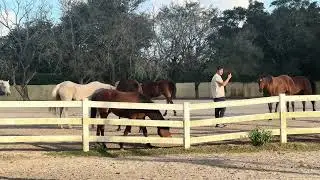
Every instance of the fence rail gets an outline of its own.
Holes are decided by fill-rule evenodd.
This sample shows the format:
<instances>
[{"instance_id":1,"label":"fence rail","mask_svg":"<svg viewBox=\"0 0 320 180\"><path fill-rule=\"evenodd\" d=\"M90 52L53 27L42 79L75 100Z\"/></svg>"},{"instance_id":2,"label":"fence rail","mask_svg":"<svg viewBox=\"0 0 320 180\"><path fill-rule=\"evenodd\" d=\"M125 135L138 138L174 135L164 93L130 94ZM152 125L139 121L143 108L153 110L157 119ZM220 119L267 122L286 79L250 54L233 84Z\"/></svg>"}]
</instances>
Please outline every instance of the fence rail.
<instances>
[{"instance_id":1,"label":"fence rail","mask_svg":"<svg viewBox=\"0 0 320 180\"><path fill-rule=\"evenodd\" d=\"M217 102L203 103L191 104L190 106L190 110L195 110L210 109L214 108L231 107L242 106L253 105L257 105L262 104L279 102L279 97L277 96L273 96L273 97L255 98L251 99L239 100L225 101Z\"/></svg>"},{"instance_id":2,"label":"fence rail","mask_svg":"<svg viewBox=\"0 0 320 180\"><path fill-rule=\"evenodd\" d=\"M211 135L195 137L191 135L191 128L205 126L210 126L222 123L236 123L248 121L255 121L271 119L280 119L280 125L278 129L271 129L273 135L280 135L281 143L287 143L287 134L307 134L320 133L320 128L287 128L287 118L314 117L320 117L320 111L292 112L286 112L286 102L291 101L320 101L320 95L286 96L283 94L272 97L258 98L243 100L234 100L222 102L216 102L191 104L187 101L182 104L135 103L115 102L105 102L89 101L86 99L82 101L7 101L0 103L0 108L20 107L24 108L45 107L67 107L82 108L82 117L78 118L0 118L0 125L38 125L69 124L82 126L82 135L74 136L0 136L0 143L41 142L82 142L83 147L83 151L89 151L89 142L113 142L136 143L158 143L183 145L187 149L193 144L205 143L207 142L247 138L249 132L236 132L232 133ZM121 136L90 136L89 126L95 124L119 125L142 126L164 126L172 128L183 128L183 136L167 138L161 137L143 137ZM183 121L155 120L138 120L89 118L89 111L90 107L132 109L170 110L183 111ZM227 117L216 119L210 119L190 120L191 113L196 110L226 107L244 106L271 103L278 103L280 104L280 111L277 113L268 113Z\"/></svg>"}]
</instances>

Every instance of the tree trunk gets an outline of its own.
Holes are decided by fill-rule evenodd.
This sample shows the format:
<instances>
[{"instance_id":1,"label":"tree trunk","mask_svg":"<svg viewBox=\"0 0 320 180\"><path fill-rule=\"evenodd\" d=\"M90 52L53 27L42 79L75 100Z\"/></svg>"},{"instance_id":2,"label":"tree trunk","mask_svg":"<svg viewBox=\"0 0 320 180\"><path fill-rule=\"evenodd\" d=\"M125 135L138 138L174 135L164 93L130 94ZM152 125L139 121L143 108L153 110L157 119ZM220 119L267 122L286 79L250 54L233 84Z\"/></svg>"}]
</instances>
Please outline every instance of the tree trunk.
<instances>
[{"instance_id":1,"label":"tree trunk","mask_svg":"<svg viewBox=\"0 0 320 180\"><path fill-rule=\"evenodd\" d=\"M31 99L30 98L28 94L28 90L27 85L23 85L19 86L16 85L14 86L17 91L20 95L23 101L27 101Z\"/></svg>"},{"instance_id":2,"label":"tree trunk","mask_svg":"<svg viewBox=\"0 0 320 180\"><path fill-rule=\"evenodd\" d=\"M23 85L23 98L24 102L25 100L29 101L30 99L28 92L28 88L26 84L24 87Z\"/></svg>"},{"instance_id":3,"label":"tree trunk","mask_svg":"<svg viewBox=\"0 0 320 180\"><path fill-rule=\"evenodd\" d=\"M196 97L194 98L199 99L199 88L200 82L195 82L195 89Z\"/></svg>"}]
</instances>

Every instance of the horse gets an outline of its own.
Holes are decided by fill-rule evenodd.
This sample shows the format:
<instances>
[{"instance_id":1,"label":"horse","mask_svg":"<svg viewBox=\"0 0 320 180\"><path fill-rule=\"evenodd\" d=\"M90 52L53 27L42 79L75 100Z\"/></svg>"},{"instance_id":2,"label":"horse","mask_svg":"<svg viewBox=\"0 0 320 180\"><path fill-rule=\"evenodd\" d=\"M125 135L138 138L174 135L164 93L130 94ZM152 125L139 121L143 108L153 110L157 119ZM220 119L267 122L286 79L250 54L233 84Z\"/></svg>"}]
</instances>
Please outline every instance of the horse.
<instances>
[{"instance_id":1,"label":"horse","mask_svg":"<svg viewBox=\"0 0 320 180\"><path fill-rule=\"evenodd\" d=\"M173 104L172 99L176 97L176 87L174 82L167 80L158 80L160 81L152 82L144 82L141 84L142 88L143 94L150 98L160 97L158 96L163 95L164 95L168 104ZM167 109L163 115L164 116L168 115L167 114ZM174 116L176 116L176 112L177 111L173 110L174 114Z\"/></svg>"},{"instance_id":2,"label":"horse","mask_svg":"<svg viewBox=\"0 0 320 180\"><path fill-rule=\"evenodd\" d=\"M268 93L263 96L277 96L282 93L284 93L288 95L293 95L295 94L297 90L296 89L295 84L291 77L287 75L279 75L281 76L274 77L272 76L260 77L258 81L259 86L259 90L260 92L265 91L263 92ZM268 103L269 111L271 114L272 110L272 103ZM289 102L286 103L287 109L288 113L289 111ZM276 105L275 112L277 112L277 110L279 102L277 102Z\"/></svg>"},{"instance_id":3,"label":"horse","mask_svg":"<svg viewBox=\"0 0 320 180\"><path fill-rule=\"evenodd\" d=\"M55 100L68 101L73 101L71 100L79 101L89 97L98 89L104 88L107 89L115 89L115 87L109 84L105 84L98 81L94 81L87 84L78 84L71 81L65 81L61 83L55 86L55 87L52 91L52 96ZM69 109L65 107L61 107L60 110L59 115L61 119L63 109L65 117L69 116L67 110ZM53 111L57 114L56 108L49 108L49 111ZM63 128L63 124L59 127ZM71 125L68 125L69 128L71 128Z\"/></svg>"},{"instance_id":4,"label":"horse","mask_svg":"<svg viewBox=\"0 0 320 180\"><path fill-rule=\"evenodd\" d=\"M130 79L128 80L121 80L117 82L116 82L115 86L116 84L116 89L123 92L136 92L143 93L142 90L142 88L139 82L135 80L130 80ZM121 126L119 124L117 131L120 131L121 130ZM142 130L141 126L139 132L143 131ZM119 118L120 120L120 117Z\"/></svg>"},{"instance_id":5,"label":"horse","mask_svg":"<svg viewBox=\"0 0 320 180\"><path fill-rule=\"evenodd\" d=\"M316 86L314 82L303 76L294 76L292 77L291 77L295 85L295 86L293 89L293 95L309 95L316 94ZM291 104L293 112L295 111L295 105L293 100L291 103ZM313 107L313 111L316 111L315 106L315 101L311 101ZM305 110L305 101L302 101L303 109L304 112ZM269 109L271 108L272 110L272 103L268 103ZM265 91L264 96L270 96ZM277 107L276 106L275 112L277 111Z\"/></svg>"},{"instance_id":6,"label":"horse","mask_svg":"<svg viewBox=\"0 0 320 180\"><path fill-rule=\"evenodd\" d=\"M116 115L120 117L132 119L141 119L147 116L153 120L164 120L164 118L159 110L134 109L127 109L105 108L93 108L92 106L90 116L92 118L96 118L97 112L98 111L101 118L107 118L111 112ZM91 98L92 101L127 102L138 103L154 103L149 98L142 94L138 92L124 92L116 90L110 89L100 89L93 94ZM161 137L172 137L170 132L169 127L158 127L158 135ZM104 136L104 125L98 125L96 133L97 136ZM124 133L124 136L127 136L131 130L131 126L126 126ZM143 127L143 134L146 138L148 136L146 127ZM123 143L119 143L121 149L123 149ZM103 144L103 147L106 148L106 144ZM146 144L151 147L150 143Z\"/></svg>"},{"instance_id":7,"label":"horse","mask_svg":"<svg viewBox=\"0 0 320 180\"><path fill-rule=\"evenodd\" d=\"M7 96L11 95L9 80L8 81L2 80L0 80L0 96L6 95Z\"/></svg>"}]
</instances>

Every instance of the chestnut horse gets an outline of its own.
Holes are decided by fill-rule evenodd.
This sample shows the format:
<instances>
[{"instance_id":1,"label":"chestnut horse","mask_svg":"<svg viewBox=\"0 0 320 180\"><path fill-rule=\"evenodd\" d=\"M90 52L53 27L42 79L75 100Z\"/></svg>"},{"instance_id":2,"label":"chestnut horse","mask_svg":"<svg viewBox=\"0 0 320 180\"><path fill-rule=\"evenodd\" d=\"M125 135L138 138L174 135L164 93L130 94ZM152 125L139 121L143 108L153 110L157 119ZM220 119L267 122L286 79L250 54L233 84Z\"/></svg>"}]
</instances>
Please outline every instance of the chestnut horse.
<instances>
[{"instance_id":1,"label":"chestnut horse","mask_svg":"<svg viewBox=\"0 0 320 180\"><path fill-rule=\"evenodd\" d=\"M91 108L91 113L90 117L95 118L98 110L101 118L107 118L111 112L116 115L120 117L132 119L141 119L147 116L153 120L164 120L163 116L159 110L134 109L130 109L100 108ZM122 92L117 90L107 89L100 89L95 92L92 96L92 101L102 101L121 102L144 103L154 103L149 98L138 92ZM158 135L161 137L172 137L168 127L158 127ZM97 136L104 136L104 125L98 125L96 133ZM131 129L131 126L126 126L124 133L124 137L128 135ZM143 134L146 138L148 136L146 127L143 127ZM121 149L123 149L123 143L119 143ZM147 145L151 146L149 142ZM104 143L104 147L106 147L105 145Z\"/></svg>"},{"instance_id":2,"label":"chestnut horse","mask_svg":"<svg viewBox=\"0 0 320 180\"><path fill-rule=\"evenodd\" d=\"M160 97L158 96L163 95L164 95L168 104L173 104L172 99L175 98L176 94L176 87L174 82L167 80L158 80L160 81L152 82L145 82L140 86L142 86L143 94L150 98ZM164 116L168 115L167 114L167 109L163 115ZM176 116L176 112L177 111L173 110L174 114L174 116Z\"/></svg>"},{"instance_id":3,"label":"chestnut horse","mask_svg":"<svg viewBox=\"0 0 320 180\"><path fill-rule=\"evenodd\" d=\"M293 76L295 77L290 77L294 83L295 87L291 88L293 94L288 94L291 95L307 95L316 94L316 87L314 83L307 78L303 76ZM270 96L269 90L265 88L264 91L264 96ZM293 112L295 111L295 105L293 100L291 103L291 104ZM313 111L316 111L315 106L315 101L311 101L313 107ZM272 110L272 103L268 103L270 113ZM305 110L305 101L302 101L303 109L304 112ZM278 102L275 109L275 112L277 112ZM286 77L287 79L286 75L282 75L282 77ZM291 82L290 84L292 84Z\"/></svg>"},{"instance_id":4,"label":"chestnut horse","mask_svg":"<svg viewBox=\"0 0 320 180\"><path fill-rule=\"evenodd\" d=\"M277 96L282 93L286 94L287 95L293 95L295 94L297 90L296 89L295 84L291 77L290 77L286 75L281 75L276 77L270 76L268 76L259 78L258 85L259 83L259 91L261 92L264 90L265 93L264 96ZM268 103L269 111L271 114L272 110L272 103ZM289 111L289 102L286 103L287 109L288 113ZM277 102L276 105L275 112L277 112L277 110L279 102Z\"/></svg>"},{"instance_id":5,"label":"chestnut horse","mask_svg":"<svg viewBox=\"0 0 320 180\"><path fill-rule=\"evenodd\" d=\"M121 80L116 83L116 89L123 92L136 92L143 93L142 90L142 88L139 82L135 80L132 80L128 79L130 80ZM119 124L117 131L120 131L121 130L121 126ZM141 126L139 132L143 131L142 130L142 127ZM119 118L120 120L120 117Z\"/></svg>"}]
</instances>

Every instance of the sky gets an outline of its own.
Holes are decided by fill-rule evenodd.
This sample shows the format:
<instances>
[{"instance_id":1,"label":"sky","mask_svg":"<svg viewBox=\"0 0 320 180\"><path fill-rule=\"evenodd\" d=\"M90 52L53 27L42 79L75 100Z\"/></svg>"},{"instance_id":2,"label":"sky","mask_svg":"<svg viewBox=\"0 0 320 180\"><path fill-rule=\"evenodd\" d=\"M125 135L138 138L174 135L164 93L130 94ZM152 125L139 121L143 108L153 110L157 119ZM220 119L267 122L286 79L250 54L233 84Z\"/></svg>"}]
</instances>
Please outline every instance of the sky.
<instances>
[{"instance_id":1,"label":"sky","mask_svg":"<svg viewBox=\"0 0 320 180\"><path fill-rule=\"evenodd\" d=\"M202 5L202 7L211 7L209 6L215 7L222 11L226 9L231 9L236 6L247 7L249 3L248 4L249 0L190 0L193 1L200 2L200 5ZM173 2L177 4L182 4L187 0L146 0L141 6L138 11L145 12L152 12L154 9L157 13L158 9L164 5L168 5ZM59 19L61 15L61 11L59 5L59 0L50 0L49 2L52 7L52 14L55 19ZM269 9L269 5L274 0L259 0L259 1L264 3L266 8Z\"/></svg>"},{"instance_id":2,"label":"sky","mask_svg":"<svg viewBox=\"0 0 320 180\"><path fill-rule=\"evenodd\" d=\"M167 5L168 5L173 2L173 3L178 4L183 4L187 1L199 2L201 6L207 8L212 7L217 8L221 11L228 9L232 9L234 7L240 6L245 8L248 7L249 1L250 0L147 0L140 6L139 11L142 12L157 12L162 6ZM50 7L52 20L57 23L58 23L62 13L60 5L59 0L47 0L48 4ZM264 3L266 9L270 11L271 10L270 5L270 3L274 0L257 0ZM7 29L0 25L0 36L5 35L8 31ZM8 3L8 6L12 5L15 1L11 0L3 0ZM76 0L79 1L87 1L85 0ZM40 0L36 0L36 2L40 2ZM0 14L4 12L0 10ZM12 12L10 15L14 16ZM319 2L320 4L320 0L316 0ZM24 2L23 0L21 1Z\"/></svg>"},{"instance_id":3,"label":"sky","mask_svg":"<svg viewBox=\"0 0 320 180\"><path fill-rule=\"evenodd\" d=\"M222 11L227 9L231 9L236 6L247 7L249 3L249 0L191 0L193 2L200 2L200 5L202 5L202 7L210 7L210 5L213 7L215 7ZM162 5L167 5L173 2L176 4L183 4L186 0L149 0L145 2L141 8L142 11L152 11L153 6L156 12ZM259 1L264 3L266 8L268 8L270 4L273 0L259 0Z\"/></svg>"}]
</instances>

